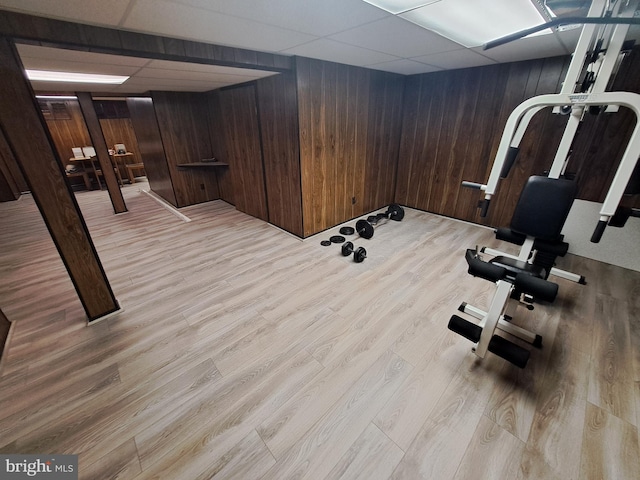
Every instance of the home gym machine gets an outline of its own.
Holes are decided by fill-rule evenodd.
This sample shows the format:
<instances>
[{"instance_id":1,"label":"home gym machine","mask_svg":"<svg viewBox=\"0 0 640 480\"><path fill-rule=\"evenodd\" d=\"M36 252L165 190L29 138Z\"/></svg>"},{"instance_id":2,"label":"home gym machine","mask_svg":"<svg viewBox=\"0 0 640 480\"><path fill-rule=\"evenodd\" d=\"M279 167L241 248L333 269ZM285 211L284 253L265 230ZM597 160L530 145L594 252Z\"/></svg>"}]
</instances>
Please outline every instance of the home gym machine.
<instances>
[{"instance_id":1,"label":"home gym machine","mask_svg":"<svg viewBox=\"0 0 640 480\"><path fill-rule=\"evenodd\" d=\"M578 127L586 113L616 112L620 106L629 108L636 115L636 124L604 201L591 241L598 244L607 225L616 226L636 212L617 208L633 175L640 153L640 95L628 92L604 92L624 55L626 35L630 24L640 24L639 19L634 17L639 1L593 0L587 18L571 18L559 19L488 44L485 48L499 45L557 25L578 23L584 25L560 93L532 97L517 106L508 118L487 183L463 182L463 186L478 189L485 193L480 205L482 218L486 216L500 179L506 178L517 157L520 143L534 115L545 108L553 108L554 113L567 115L567 124L547 177L532 177L523 190L507 234L497 237L523 246L517 256L502 254L494 250L483 249L484 253L499 255L488 262L483 261L478 250L467 250L466 257L470 274L496 283L497 289L487 311L463 303L458 310L480 320L477 325L454 314L449 321L449 328L475 343L474 352L481 359L490 351L523 368L529 357L529 351L495 334L497 330L513 335L539 348L542 344L541 337L510 323L514 307L523 302L531 309L535 300L554 301L558 286L547 279L550 274L583 283L584 277L552 267L555 257L566 253L561 231L576 193L576 184L564 178L573 143ZM535 261L540 255L546 259L544 266Z\"/></svg>"},{"instance_id":2,"label":"home gym machine","mask_svg":"<svg viewBox=\"0 0 640 480\"><path fill-rule=\"evenodd\" d=\"M526 184L518 200L510 226L510 232L514 235L522 235L524 240L518 257L498 256L487 262L483 261L477 249L468 249L465 256L470 274L496 283L497 289L487 312L463 302L458 310L481 320L477 325L457 315L451 317L448 328L477 344L474 351L480 358L490 351L523 368L528 361L529 351L495 334L496 329L513 335L538 348L542 347L542 337L510 323L519 301L531 308L535 301L552 302L558 293L558 285L547 280L549 273L548 268L528 262L533 249L549 244L561 255L569 246L558 239L577 192L577 185L573 181L532 175Z\"/></svg>"},{"instance_id":3,"label":"home gym machine","mask_svg":"<svg viewBox=\"0 0 640 480\"><path fill-rule=\"evenodd\" d=\"M520 104L508 118L487 183L463 182L463 186L482 190L485 194L480 206L482 218L487 215L491 199L495 193L500 179L506 178L517 157L519 145L533 116L544 108L553 107L555 113L568 113L568 121L548 175L551 178L561 178L564 174L570 155L572 143L585 113L614 112L621 106L629 108L636 116L636 124L600 211L600 217L591 238L594 243L599 242L609 221L614 215L634 171L640 152L640 95L628 92L604 92L621 60L626 35L630 24L640 24L640 19L633 17L638 7L638 0L625 2L621 1L593 0L587 19L573 18L559 19L508 37L508 42L554 25L574 23L585 23L560 93L533 97ZM499 45L507 41L502 39L485 46L490 47Z\"/></svg>"}]
</instances>

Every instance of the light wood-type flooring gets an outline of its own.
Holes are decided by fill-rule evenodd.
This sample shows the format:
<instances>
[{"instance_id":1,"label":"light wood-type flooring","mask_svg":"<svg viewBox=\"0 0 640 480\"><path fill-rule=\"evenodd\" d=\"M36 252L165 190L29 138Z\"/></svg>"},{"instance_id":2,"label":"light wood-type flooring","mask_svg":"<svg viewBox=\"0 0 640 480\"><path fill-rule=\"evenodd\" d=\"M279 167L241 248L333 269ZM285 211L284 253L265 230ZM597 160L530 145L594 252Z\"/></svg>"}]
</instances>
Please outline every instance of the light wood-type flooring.
<instances>
[{"instance_id":1,"label":"light wood-type flooring","mask_svg":"<svg viewBox=\"0 0 640 480\"><path fill-rule=\"evenodd\" d=\"M114 216L106 192L79 192L77 197L105 269L124 312L88 327L81 306L31 197L0 205L0 306L14 325L0 373L0 453L78 454L81 479L355 479L640 479L640 273L569 255L558 266L587 275L586 287L559 279L560 294L554 305L537 305L533 312L521 308L515 321L544 335L544 348L534 351L524 371L493 355L480 362L471 351L471 343L445 328L462 300L485 309L495 286L467 274L463 250L476 245L503 246L488 229L407 208L404 222L379 225L372 240L353 239L370 254L362 265L340 255L340 246L321 247L320 241L337 232L337 228L302 241L219 200L181 209L191 221L187 223L158 204L135 184L122 188L130 212Z\"/></svg>"}]
</instances>

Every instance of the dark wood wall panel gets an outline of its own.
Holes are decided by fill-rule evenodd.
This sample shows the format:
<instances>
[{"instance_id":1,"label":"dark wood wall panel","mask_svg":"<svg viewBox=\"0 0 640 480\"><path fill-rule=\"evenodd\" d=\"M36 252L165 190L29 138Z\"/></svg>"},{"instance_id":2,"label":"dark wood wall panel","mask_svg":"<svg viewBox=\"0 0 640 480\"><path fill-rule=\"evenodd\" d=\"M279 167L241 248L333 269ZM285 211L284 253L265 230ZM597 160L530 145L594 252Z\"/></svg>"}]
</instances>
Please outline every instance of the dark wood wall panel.
<instances>
[{"instance_id":1,"label":"dark wood wall panel","mask_svg":"<svg viewBox=\"0 0 640 480\"><path fill-rule=\"evenodd\" d=\"M598 202L604 201L607 193L636 123L635 115L628 109L622 107L619 112L610 114L590 115L586 117L578 136L578 140L569 164L569 170L576 173L580 188L579 197L583 199ZM640 93L640 47L636 47L623 62L611 90ZM640 208L640 194L622 199L624 205Z\"/></svg>"},{"instance_id":2,"label":"dark wood wall panel","mask_svg":"<svg viewBox=\"0 0 640 480\"><path fill-rule=\"evenodd\" d=\"M84 119L77 100L64 100L59 102L65 104L69 117L68 119L63 119L47 118L47 125L57 151L61 159L66 163L69 158L73 157L72 148L88 146L92 144Z\"/></svg>"},{"instance_id":3,"label":"dark wood wall panel","mask_svg":"<svg viewBox=\"0 0 640 480\"><path fill-rule=\"evenodd\" d=\"M229 156L227 152L225 129L226 117L222 109L220 96L221 92L217 90L208 93L208 118L209 132L211 141L213 156L221 161L228 162ZM220 198L235 206L233 181L230 168L221 168L216 170L217 175Z\"/></svg>"},{"instance_id":4,"label":"dark wood wall panel","mask_svg":"<svg viewBox=\"0 0 640 480\"><path fill-rule=\"evenodd\" d=\"M145 170L151 190L173 205L178 206L172 180L165 153L152 99L148 97L128 97L127 103L141 158L145 166Z\"/></svg>"},{"instance_id":5,"label":"dark wood wall panel","mask_svg":"<svg viewBox=\"0 0 640 480\"><path fill-rule=\"evenodd\" d=\"M262 79L257 82L258 107L261 133L269 222L299 236L303 235L299 140L298 133L298 108L295 75L286 73Z\"/></svg>"},{"instance_id":6,"label":"dark wood wall panel","mask_svg":"<svg viewBox=\"0 0 640 480\"><path fill-rule=\"evenodd\" d=\"M401 76L317 60L297 58L297 71L304 236L313 234L388 204L393 198L394 181L400 129L400 113L403 81Z\"/></svg>"},{"instance_id":7,"label":"dark wood wall panel","mask_svg":"<svg viewBox=\"0 0 640 480\"><path fill-rule=\"evenodd\" d=\"M406 82L402 137L398 165L396 201L405 205L466 220L496 225L508 224L520 191L529 175L542 172L550 167L566 119L544 111L536 115L522 143L519 158L508 179L502 181L487 218L480 219L476 205L481 194L476 190L463 189L460 185L462 180L482 182L487 180L507 118L514 108L525 99L540 94L557 92L569 60L564 57L546 59L470 69L464 69L409 77Z\"/></svg>"},{"instance_id":8,"label":"dark wood wall panel","mask_svg":"<svg viewBox=\"0 0 640 480\"><path fill-rule=\"evenodd\" d=\"M154 92L152 96L166 158L172 181L178 207L187 206L220 198L218 188L215 169L178 168L178 164L198 162L213 155L208 126L207 103L207 95L199 93L165 92Z\"/></svg>"},{"instance_id":9,"label":"dark wood wall panel","mask_svg":"<svg viewBox=\"0 0 640 480\"><path fill-rule=\"evenodd\" d=\"M135 161L143 161L138 144L134 129L130 118L116 118L114 119L100 119L100 123L103 131L105 140L108 147L112 149L116 143L123 143L128 151L134 154ZM132 159L129 163L133 163Z\"/></svg>"},{"instance_id":10,"label":"dark wood wall panel","mask_svg":"<svg viewBox=\"0 0 640 480\"><path fill-rule=\"evenodd\" d=\"M257 110L256 91L256 85L252 83L243 86L227 89L220 92L220 105L222 114L224 118L224 129L227 161L233 184L233 195L236 208L241 211L258 218L268 221L268 211L266 199L264 171Z\"/></svg>"},{"instance_id":11,"label":"dark wood wall panel","mask_svg":"<svg viewBox=\"0 0 640 480\"><path fill-rule=\"evenodd\" d=\"M397 75L380 72L371 76L369 93L371 109L368 118L367 159L362 210L367 212L392 203L394 199L398 155L402 121L402 112L404 81Z\"/></svg>"}]
</instances>

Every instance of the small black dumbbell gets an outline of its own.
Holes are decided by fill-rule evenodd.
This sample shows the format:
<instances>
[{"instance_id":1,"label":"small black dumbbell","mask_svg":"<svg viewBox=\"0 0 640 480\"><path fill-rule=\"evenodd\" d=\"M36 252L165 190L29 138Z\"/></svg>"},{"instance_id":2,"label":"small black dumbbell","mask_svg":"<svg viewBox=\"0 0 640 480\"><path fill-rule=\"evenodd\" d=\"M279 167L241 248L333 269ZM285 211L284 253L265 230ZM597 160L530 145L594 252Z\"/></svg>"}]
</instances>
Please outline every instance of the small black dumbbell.
<instances>
[{"instance_id":1,"label":"small black dumbbell","mask_svg":"<svg viewBox=\"0 0 640 480\"><path fill-rule=\"evenodd\" d=\"M354 250L354 246L352 242L347 242L342 245L341 250L343 256L349 256L352 252L354 255L354 262L359 263L363 262L367 255L366 249L363 247L359 247Z\"/></svg>"}]
</instances>

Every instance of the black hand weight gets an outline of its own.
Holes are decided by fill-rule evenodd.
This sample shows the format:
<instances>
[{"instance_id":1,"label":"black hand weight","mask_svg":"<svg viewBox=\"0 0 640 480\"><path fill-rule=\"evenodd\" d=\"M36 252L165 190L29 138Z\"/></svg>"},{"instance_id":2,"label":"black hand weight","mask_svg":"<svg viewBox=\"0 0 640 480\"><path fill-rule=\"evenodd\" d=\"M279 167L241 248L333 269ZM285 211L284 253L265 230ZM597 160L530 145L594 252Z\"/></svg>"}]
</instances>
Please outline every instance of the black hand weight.
<instances>
[{"instance_id":1,"label":"black hand weight","mask_svg":"<svg viewBox=\"0 0 640 480\"><path fill-rule=\"evenodd\" d=\"M354 246L352 242L347 242L342 245L341 250L343 256L349 256L352 252L354 255L354 262L359 263L363 262L367 255L366 249L359 247L354 251Z\"/></svg>"}]
</instances>

